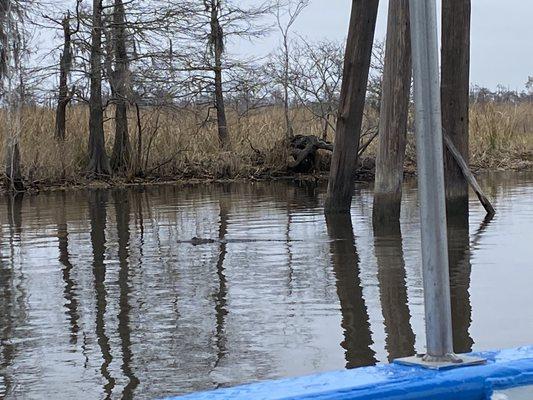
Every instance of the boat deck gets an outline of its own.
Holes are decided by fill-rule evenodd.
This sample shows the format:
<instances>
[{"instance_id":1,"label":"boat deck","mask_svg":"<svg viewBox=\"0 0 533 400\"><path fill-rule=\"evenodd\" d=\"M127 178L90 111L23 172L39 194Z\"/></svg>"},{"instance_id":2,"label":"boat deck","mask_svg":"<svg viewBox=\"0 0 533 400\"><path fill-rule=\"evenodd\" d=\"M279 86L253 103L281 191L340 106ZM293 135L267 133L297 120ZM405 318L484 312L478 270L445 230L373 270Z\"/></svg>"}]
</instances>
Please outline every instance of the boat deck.
<instances>
[{"instance_id":1,"label":"boat deck","mask_svg":"<svg viewBox=\"0 0 533 400\"><path fill-rule=\"evenodd\" d=\"M394 364L334 372L310 376L257 383L233 388L193 394L176 398L187 400L219 400L223 399L242 400L280 400L284 399L299 400L311 399L316 400L400 399L404 400L417 399L450 400L489 399L495 394L494 400L508 400L522 399L523 391L530 392L525 387L519 392L497 393L497 392L533 384L533 346L494 352L487 352L472 354L487 359L487 363L483 365L439 371Z\"/></svg>"}]
</instances>

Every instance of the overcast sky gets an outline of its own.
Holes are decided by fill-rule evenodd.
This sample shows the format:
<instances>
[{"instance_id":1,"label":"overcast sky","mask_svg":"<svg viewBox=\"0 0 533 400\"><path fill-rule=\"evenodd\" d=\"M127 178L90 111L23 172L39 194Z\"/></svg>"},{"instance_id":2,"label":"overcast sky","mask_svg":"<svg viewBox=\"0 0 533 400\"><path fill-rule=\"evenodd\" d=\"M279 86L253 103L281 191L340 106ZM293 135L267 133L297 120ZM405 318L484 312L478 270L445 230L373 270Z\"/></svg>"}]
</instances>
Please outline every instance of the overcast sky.
<instances>
[{"instance_id":1,"label":"overcast sky","mask_svg":"<svg viewBox=\"0 0 533 400\"><path fill-rule=\"evenodd\" d=\"M533 0L472 0L472 38L471 61L471 83L494 89L499 83L513 90L523 90L528 77L533 75ZM319 40L325 38L342 41L347 35L352 0L311 0L310 6L303 12L294 26L293 32L312 40ZM274 49L279 43L279 34L274 31L270 36L250 43L246 42L230 43L231 52L245 55L264 56ZM388 1L381 0L377 26L376 39L384 40L386 33L386 26ZM53 5L71 4L74 0L53 0ZM50 37L48 33L41 37L41 46L45 47ZM261 3L265 0L235 0L244 3Z\"/></svg>"},{"instance_id":2,"label":"overcast sky","mask_svg":"<svg viewBox=\"0 0 533 400\"><path fill-rule=\"evenodd\" d=\"M522 90L529 76L533 74L533 0L472 0L472 32L471 83L494 88L500 83L512 89ZM310 39L318 39L325 38L342 40L347 34L351 0L311 0L311 4L301 15L294 28L295 32ZM249 52L258 55L266 53L278 44L279 38L274 34L254 44L244 43L234 44L234 50L240 52ZM376 39L384 39L386 34L387 1L381 0Z\"/></svg>"}]
</instances>

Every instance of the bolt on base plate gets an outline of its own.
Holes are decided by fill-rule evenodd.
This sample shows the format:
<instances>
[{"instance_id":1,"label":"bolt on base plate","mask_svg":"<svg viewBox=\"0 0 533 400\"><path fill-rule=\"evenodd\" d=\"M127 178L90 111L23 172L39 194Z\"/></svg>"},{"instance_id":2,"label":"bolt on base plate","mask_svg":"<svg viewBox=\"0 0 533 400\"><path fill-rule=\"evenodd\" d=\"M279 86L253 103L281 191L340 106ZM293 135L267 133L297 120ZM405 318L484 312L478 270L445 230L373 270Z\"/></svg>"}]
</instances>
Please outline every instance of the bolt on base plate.
<instances>
[{"instance_id":1,"label":"bolt on base plate","mask_svg":"<svg viewBox=\"0 0 533 400\"><path fill-rule=\"evenodd\" d=\"M451 354L441 358L434 358L419 354L412 357L403 358L394 360L393 362L400 365L411 366L415 366L427 369L438 370L445 370L466 367L471 366L482 365L486 363L486 359L478 357Z\"/></svg>"}]
</instances>

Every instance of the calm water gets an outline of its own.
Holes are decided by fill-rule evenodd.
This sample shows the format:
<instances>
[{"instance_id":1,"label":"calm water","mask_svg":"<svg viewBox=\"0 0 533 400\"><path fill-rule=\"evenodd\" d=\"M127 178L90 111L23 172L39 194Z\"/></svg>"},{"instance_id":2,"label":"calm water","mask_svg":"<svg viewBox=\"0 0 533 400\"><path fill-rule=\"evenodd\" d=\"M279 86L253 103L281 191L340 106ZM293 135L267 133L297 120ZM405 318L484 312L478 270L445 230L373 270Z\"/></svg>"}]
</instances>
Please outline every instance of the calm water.
<instances>
[{"instance_id":1,"label":"calm water","mask_svg":"<svg viewBox=\"0 0 533 400\"><path fill-rule=\"evenodd\" d=\"M82 191L0 199L0 398L153 398L253 381L371 364L423 350L424 341L422 284L419 247L419 225L415 187L407 185L401 225L371 226L372 193L367 186L358 187L351 218L336 217L326 221L322 212L324 187L283 183L259 183L185 187L155 187L144 190ZM470 219L456 218L450 223L450 250L455 343L457 352L532 344L533 320L533 174L487 176L483 181L499 212L493 221L484 221L482 209L472 198ZM224 240L197 246L179 242L196 237Z\"/></svg>"}]
</instances>

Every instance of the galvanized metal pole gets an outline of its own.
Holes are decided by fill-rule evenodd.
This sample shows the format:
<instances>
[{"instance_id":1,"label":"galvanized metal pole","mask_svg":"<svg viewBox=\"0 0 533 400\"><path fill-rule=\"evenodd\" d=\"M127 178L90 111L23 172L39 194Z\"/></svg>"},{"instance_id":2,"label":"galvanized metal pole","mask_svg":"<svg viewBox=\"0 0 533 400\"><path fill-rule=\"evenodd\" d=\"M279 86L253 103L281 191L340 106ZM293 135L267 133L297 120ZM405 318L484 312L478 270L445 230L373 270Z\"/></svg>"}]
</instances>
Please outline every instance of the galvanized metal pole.
<instances>
[{"instance_id":1,"label":"galvanized metal pole","mask_svg":"<svg viewBox=\"0 0 533 400\"><path fill-rule=\"evenodd\" d=\"M450 292L447 236L443 152L443 141L439 63L436 0L410 0L410 11L414 91L416 114L417 159L421 224L423 273L425 305L427 355L411 357L394 361L400 363L437 369L480 364L486 361L481 358L453 354L453 347Z\"/></svg>"},{"instance_id":2,"label":"galvanized metal pole","mask_svg":"<svg viewBox=\"0 0 533 400\"><path fill-rule=\"evenodd\" d=\"M452 328L448 257L443 156L443 145L440 83L436 0L410 0L411 29L413 60L416 139L420 211L421 219L422 250L426 326L427 354L424 361L450 361L454 360Z\"/></svg>"}]
</instances>

